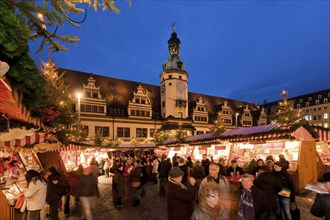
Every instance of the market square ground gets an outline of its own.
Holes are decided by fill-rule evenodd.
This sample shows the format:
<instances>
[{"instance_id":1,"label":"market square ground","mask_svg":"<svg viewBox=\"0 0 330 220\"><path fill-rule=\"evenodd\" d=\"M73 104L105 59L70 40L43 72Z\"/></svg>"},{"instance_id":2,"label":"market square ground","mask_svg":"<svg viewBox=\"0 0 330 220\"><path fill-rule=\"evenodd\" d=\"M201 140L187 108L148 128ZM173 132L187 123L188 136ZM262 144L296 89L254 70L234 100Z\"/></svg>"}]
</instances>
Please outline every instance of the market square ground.
<instances>
[{"instance_id":1,"label":"market square ground","mask_svg":"<svg viewBox=\"0 0 330 220\"><path fill-rule=\"evenodd\" d=\"M167 220L166 207L166 202L165 197L158 196L158 185L150 183L146 184L147 196L141 199L141 205L138 207L132 207L129 205L119 210L113 206L112 195L112 191L111 178L104 178L104 176L99 176L99 184L100 196L97 200L96 208L96 212L94 216L94 220L105 220L109 219L114 220ZM313 203L315 197L315 193L311 192L305 192L307 193L300 194L296 196L296 201L297 205L301 212L301 220L314 220L321 219L315 217L310 214L309 210ZM73 213L69 218L65 218L63 211L60 211L60 219L77 220L81 219L79 213ZM233 213L230 219L236 219L235 215L237 208L237 201L232 195L232 207ZM231 184L232 186L231 191L234 191L237 185Z\"/></svg>"}]
</instances>

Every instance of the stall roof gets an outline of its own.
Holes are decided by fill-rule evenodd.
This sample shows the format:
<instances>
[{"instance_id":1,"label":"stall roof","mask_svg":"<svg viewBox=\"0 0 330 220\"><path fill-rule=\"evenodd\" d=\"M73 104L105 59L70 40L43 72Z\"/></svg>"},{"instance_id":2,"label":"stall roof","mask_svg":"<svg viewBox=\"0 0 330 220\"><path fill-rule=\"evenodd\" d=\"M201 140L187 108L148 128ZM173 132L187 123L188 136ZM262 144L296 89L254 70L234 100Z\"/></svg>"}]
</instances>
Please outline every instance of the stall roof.
<instances>
[{"instance_id":1,"label":"stall roof","mask_svg":"<svg viewBox=\"0 0 330 220\"><path fill-rule=\"evenodd\" d=\"M269 124L267 125L257 126L245 128L241 128L230 130L226 130L223 134L222 132L221 136L226 136L243 135L248 135L256 133L259 133L268 132L275 129L277 129L281 126L278 124Z\"/></svg>"}]
</instances>

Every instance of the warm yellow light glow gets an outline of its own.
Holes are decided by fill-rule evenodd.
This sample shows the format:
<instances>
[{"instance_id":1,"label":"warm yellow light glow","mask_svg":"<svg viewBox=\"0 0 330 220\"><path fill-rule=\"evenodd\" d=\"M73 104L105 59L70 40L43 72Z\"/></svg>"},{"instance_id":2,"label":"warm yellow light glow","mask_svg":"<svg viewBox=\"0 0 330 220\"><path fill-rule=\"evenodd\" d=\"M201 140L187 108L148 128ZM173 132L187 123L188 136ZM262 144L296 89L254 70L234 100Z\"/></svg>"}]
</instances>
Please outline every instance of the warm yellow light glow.
<instances>
[{"instance_id":1,"label":"warm yellow light glow","mask_svg":"<svg viewBox=\"0 0 330 220\"><path fill-rule=\"evenodd\" d=\"M40 13L38 13L38 16L41 20L43 17L44 16Z\"/></svg>"},{"instance_id":2,"label":"warm yellow light glow","mask_svg":"<svg viewBox=\"0 0 330 220\"><path fill-rule=\"evenodd\" d=\"M78 93L77 91L76 96L79 100L80 99L82 95L79 91Z\"/></svg>"}]
</instances>

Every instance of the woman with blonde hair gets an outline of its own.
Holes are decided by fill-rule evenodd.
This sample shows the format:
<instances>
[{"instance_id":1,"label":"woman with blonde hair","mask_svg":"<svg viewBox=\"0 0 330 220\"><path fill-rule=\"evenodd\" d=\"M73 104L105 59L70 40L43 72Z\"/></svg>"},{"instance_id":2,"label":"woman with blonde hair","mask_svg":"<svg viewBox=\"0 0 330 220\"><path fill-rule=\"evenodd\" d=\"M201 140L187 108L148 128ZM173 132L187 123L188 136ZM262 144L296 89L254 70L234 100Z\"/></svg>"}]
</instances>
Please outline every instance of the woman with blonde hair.
<instances>
[{"instance_id":1,"label":"woman with blonde hair","mask_svg":"<svg viewBox=\"0 0 330 220\"><path fill-rule=\"evenodd\" d=\"M198 197L199 203L196 207L192 215L192 216L191 220L206 220L223 219L223 206L221 205L220 198L220 193L219 186L214 182L208 181L210 182L206 182L199 192L199 196Z\"/></svg>"}]
</instances>

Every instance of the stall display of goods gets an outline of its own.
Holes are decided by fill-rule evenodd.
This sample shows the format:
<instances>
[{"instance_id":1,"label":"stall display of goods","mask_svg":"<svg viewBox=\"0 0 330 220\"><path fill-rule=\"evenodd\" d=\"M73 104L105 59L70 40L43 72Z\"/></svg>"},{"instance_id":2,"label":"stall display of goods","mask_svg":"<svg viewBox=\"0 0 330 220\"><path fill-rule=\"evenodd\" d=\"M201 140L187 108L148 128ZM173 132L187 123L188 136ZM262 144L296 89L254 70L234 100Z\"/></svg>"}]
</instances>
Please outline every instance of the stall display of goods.
<instances>
[{"instance_id":1,"label":"stall display of goods","mask_svg":"<svg viewBox=\"0 0 330 220\"><path fill-rule=\"evenodd\" d=\"M270 142L254 144L240 143L235 144L232 152L231 159L237 159L239 166L244 167L242 168L247 168L252 159L262 159L265 161L268 156L272 155L275 161L279 161L279 154L283 154L286 159L290 162L290 166L288 171L296 171L297 167L297 163L299 152L299 141L273 141L275 142Z\"/></svg>"},{"instance_id":2,"label":"stall display of goods","mask_svg":"<svg viewBox=\"0 0 330 220\"><path fill-rule=\"evenodd\" d=\"M35 153L29 152L20 152L19 154L23 164L26 170L29 170L33 169L39 171L37 172L41 172L43 169L38 158Z\"/></svg>"},{"instance_id":3,"label":"stall display of goods","mask_svg":"<svg viewBox=\"0 0 330 220\"><path fill-rule=\"evenodd\" d=\"M316 145L316 150L321 159L324 164L325 165L326 165L330 166L330 151L328 147L326 142L318 142Z\"/></svg>"}]
</instances>

